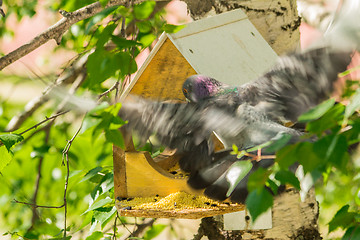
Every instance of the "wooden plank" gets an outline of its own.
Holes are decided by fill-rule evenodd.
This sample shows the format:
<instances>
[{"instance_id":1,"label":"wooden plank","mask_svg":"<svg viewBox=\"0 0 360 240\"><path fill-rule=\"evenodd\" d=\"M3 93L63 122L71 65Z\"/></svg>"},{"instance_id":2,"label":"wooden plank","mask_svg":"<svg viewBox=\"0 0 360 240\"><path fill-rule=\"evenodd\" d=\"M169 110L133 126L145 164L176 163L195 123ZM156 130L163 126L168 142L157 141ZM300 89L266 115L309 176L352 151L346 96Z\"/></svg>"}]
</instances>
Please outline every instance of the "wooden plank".
<instances>
[{"instance_id":1,"label":"wooden plank","mask_svg":"<svg viewBox=\"0 0 360 240\"><path fill-rule=\"evenodd\" d=\"M135 210L124 210L117 200L114 205L116 206L120 216L136 217L159 218L170 218L193 219L197 219L206 217L210 217L224 214L232 212L240 211L244 210L244 205L233 204L230 206L224 205L211 209L195 208L197 209L187 209L169 210L157 209Z\"/></svg>"},{"instance_id":2,"label":"wooden plank","mask_svg":"<svg viewBox=\"0 0 360 240\"><path fill-rule=\"evenodd\" d=\"M115 198L120 197L125 197L128 195L127 192L126 176L125 161L125 151L119 147L115 145L113 145L113 161L114 181L114 190Z\"/></svg>"},{"instance_id":3,"label":"wooden plank","mask_svg":"<svg viewBox=\"0 0 360 240\"><path fill-rule=\"evenodd\" d=\"M196 195L201 194L201 191L197 191L190 188L187 184L187 178L177 178L173 175L166 171L155 163L151 157L148 152L125 152L126 179L127 195L122 197L149 197L158 195L161 196L166 196L172 193L181 191L192 194Z\"/></svg>"},{"instance_id":4,"label":"wooden plank","mask_svg":"<svg viewBox=\"0 0 360 240\"><path fill-rule=\"evenodd\" d=\"M196 74L196 72L178 50L173 44L170 39L164 37L162 44L150 59L151 61L147 63L146 68L141 72L139 77L134 79L134 84L129 87L128 93L138 95L140 95L145 98L150 98L158 100L174 100L185 101L182 91L182 86L185 79L192 75Z\"/></svg>"}]
</instances>

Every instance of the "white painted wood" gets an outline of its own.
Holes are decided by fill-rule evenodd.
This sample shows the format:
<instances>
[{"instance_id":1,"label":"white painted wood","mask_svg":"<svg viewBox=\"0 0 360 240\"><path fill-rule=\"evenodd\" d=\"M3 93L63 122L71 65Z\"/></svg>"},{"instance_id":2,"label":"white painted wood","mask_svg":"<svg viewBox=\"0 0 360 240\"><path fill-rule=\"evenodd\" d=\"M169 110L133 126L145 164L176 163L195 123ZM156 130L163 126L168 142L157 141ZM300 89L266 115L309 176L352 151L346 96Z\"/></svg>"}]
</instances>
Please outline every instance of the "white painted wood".
<instances>
[{"instance_id":1,"label":"white painted wood","mask_svg":"<svg viewBox=\"0 0 360 240\"><path fill-rule=\"evenodd\" d=\"M225 214L223 216L224 226L224 230L252 230L267 229L271 229L272 227L272 211L270 208L269 210L259 216L253 224L251 218L248 214L246 210L242 211Z\"/></svg>"},{"instance_id":2,"label":"white painted wood","mask_svg":"<svg viewBox=\"0 0 360 240\"><path fill-rule=\"evenodd\" d=\"M276 54L240 9L239 9L205 19L199 20L188 24L185 28L174 34L168 35L178 49L192 66L196 72L210 76L230 85L238 85L243 84L255 79L271 67L277 58Z\"/></svg>"}]
</instances>

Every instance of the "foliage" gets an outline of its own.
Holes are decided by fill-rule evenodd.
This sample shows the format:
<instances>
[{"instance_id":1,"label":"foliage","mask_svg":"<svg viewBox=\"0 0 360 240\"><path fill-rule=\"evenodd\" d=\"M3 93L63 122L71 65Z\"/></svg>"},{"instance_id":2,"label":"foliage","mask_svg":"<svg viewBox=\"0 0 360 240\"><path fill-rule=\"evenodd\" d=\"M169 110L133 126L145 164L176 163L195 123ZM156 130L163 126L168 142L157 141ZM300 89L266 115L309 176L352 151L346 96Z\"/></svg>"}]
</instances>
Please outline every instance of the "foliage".
<instances>
[{"instance_id":1,"label":"foliage","mask_svg":"<svg viewBox=\"0 0 360 240\"><path fill-rule=\"evenodd\" d=\"M8 124L25 106L1 98L0 105L0 189L0 222L7 222L0 229L8 231L4 235L26 239L115 239L121 235L128 235L127 226L144 224L146 220L119 217L114 206L114 190L112 162L112 145L125 146L121 134L117 129L125 123L116 115L122 104L100 104L95 108L82 114L78 111L62 112L61 104L51 101L29 116L20 128L10 133L6 132ZM269 191L276 193L280 185L290 184L301 191L303 196L315 185L322 208L329 210L330 214L324 217L330 232L340 228L344 230L343 239L358 239L360 234L359 214L360 196L360 159L354 147L359 142L360 120L358 114L360 102L360 92L357 88L356 81L350 81L342 98L349 104L336 103L332 100L328 100L301 116L300 120L306 123L307 134L301 142L286 146L289 136L280 135L277 141L266 143L248 151L252 152L260 148L276 151L276 164L268 170L260 168L250 176L248 184L249 195L246 204L254 219L269 208L273 202L273 196ZM137 71L135 57L150 46L162 31L175 32L182 27L166 24L162 17L165 11L157 9L154 1L146 1L138 5L107 8L90 18L73 25L64 36L58 49L70 49L79 53L79 58L86 56L87 77L77 90L78 94L90 94L96 96L104 102L113 102L122 88L122 82L129 80L129 75ZM11 34L11 29L6 28L5 23L13 15L19 20L26 16L33 17L39 1L4 1L6 8L6 16L0 24L0 35ZM230 195L237 183L251 170L251 161L242 161L233 165L229 175L231 187L227 194ZM93 0L62 0L49 2L47 6L51 11L62 9L70 12L94 2ZM151 222L142 237L132 236L128 239L153 239L168 226ZM288 168L299 162L303 167L303 175L295 174ZM160 150L147 143L143 149L151 151L153 155L159 154ZM234 147L234 152L239 158L248 155L247 151L240 150ZM105 6L108 0L101 0L101 4ZM37 124L45 118L44 124ZM305 139L316 139L309 142ZM49 117L59 114L56 118Z\"/></svg>"},{"instance_id":2,"label":"foliage","mask_svg":"<svg viewBox=\"0 0 360 240\"><path fill-rule=\"evenodd\" d=\"M289 139L285 134L276 140L251 149L239 151L235 145L234 152L240 158L248 153L260 149L274 151L278 150L276 154L275 165L269 169L260 168L250 175L248 185L249 195L246 201L248 209L254 220L262 213L272 206L273 196L266 188L271 189L271 192L276 193L281 185L289 184L300 190L301 197L305 198L309 190L315 186L321 206L325 209L334 207L334 202L343 207L333 216L331 222L326 215L329 233L338 228L345 229L344 239L355 239L359 235L360 219L360 187L360 177L359 173L360 165L357 147L360 140L360 120L358 111L360 107L358 83L354 85L353 81L348 83L343 95L343 101L348 101L347 106L332 99L327 100L300 116L299 121L306 123L307 134L303 137L302 141L283 147ZM295 164L301 164L296 173L288 170ZM249 167L244 165L237 171L249 171ZM231 179L235 181L240 179Z\"/></svg>"},{"instance_id":3,"label":"foliage","mask_svg":"<svg viewBox=\"0 0 360 240\"><path fill-rule=\"evenodd\" d=\"M168 24L163 19L164 11L156 8L155 1L146 1L137 5L106 8L97 15L73 25L64 36L58 49L65 48L77 51L80 57L87 55L87 77L78 90L79 94L86 93L99 97L104 103L83 114L81 107L76 111L63 111L58 101L52 101L29 116L20 129L16 129L11 133L6 133L7 123L25 107L3 99L0 102L1 115L0 128L0 186L2 190L0 196L0 221L8 223L0 229L9 231L5 235L15 238L32 239L114 239L123 234L129 234L123 226L132 225L141 225L141 219L136 223L131 219L118 216L114 204L114 190L112 162L112 144L124 147L123 137L117 129L125 123L117 115L122 104L106 104L106 102L113 102L122 86L122 82L138 69L135 58L139 53L150 46L163 30L170 32L176 31L182 27ZM4 0L3 5L7 13L0 26L0 34L11 33L4 24L14 14L19 21L26 16L33 17L39 5L38 1L17 1L13 2ZM94 2L85 0L80 1L70 0L47 2L49 10L63 9L67 11L73 11ZM149 226L145 231L143 239L152 239L164 230L167 225L155 224ZM100 1L104 7L108 1ZM64 86L65 93L69 87ZM34 209L31 204L38 206ZM61 97L63 91L59 89Z\"/></svg>"}]
</instances>

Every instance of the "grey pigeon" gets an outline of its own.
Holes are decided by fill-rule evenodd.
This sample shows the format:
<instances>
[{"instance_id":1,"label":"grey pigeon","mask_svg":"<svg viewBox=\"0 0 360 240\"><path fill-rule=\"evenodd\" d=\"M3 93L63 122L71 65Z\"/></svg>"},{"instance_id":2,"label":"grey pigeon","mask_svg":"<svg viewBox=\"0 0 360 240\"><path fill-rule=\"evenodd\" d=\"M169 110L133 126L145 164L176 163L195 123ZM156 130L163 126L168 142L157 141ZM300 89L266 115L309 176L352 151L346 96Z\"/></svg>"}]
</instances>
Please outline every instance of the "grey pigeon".
<instances>
[{"instance_id":1,"label":"grey pigeon","mask_svg":"<svg viewBox=\"0 0 360 240\"><path fill-rule=\"evenodd\" d=\"M179 162L183 170L190 172L189 185L197 189L205 189L205 194L214 199L224 200L229 187L227 180L227 175L232 165L238 161L246 160L246 158L238 159L229 152L233 143L241 149L246 149L276 138L282 133L291 135L290 143L298 141L302 133L294 129L286 127L281 124L288 121L295 122L300 115L327 98L333 89L333 84L340 72L344 71L350 62L353 49L359 42L359 38L354 37L360 29L359 24L342 26L341 18L334 28L342 31L346 30L342 37L352 43L356 40L356 44L340 46L338 42L334 44L324 38L325 46L316 47L301 53L291 54L280 58L272 69L253 82L239 87L228 86L210 77L199 75L192 76L185 81L183 89L185 96L189 99L190 103L165 103L134 97L124 103L118 115L129 122L127 127L135 129L145 139L154 133L162 144L175 149L183 156ZM237 186L230 197L234 201L243 202L247 194L247 182L248 174ZM214 152L211 135L214 131L224 142L227 149L220 152ZM274 161L270 159L253 163L253 171L260 167L270 167ZM329 33L329 36L336 35L337 31ZM349 24L346 20L343 24ZM357 31L349 31L353 28Z\"/></svg>"}]
</instances>

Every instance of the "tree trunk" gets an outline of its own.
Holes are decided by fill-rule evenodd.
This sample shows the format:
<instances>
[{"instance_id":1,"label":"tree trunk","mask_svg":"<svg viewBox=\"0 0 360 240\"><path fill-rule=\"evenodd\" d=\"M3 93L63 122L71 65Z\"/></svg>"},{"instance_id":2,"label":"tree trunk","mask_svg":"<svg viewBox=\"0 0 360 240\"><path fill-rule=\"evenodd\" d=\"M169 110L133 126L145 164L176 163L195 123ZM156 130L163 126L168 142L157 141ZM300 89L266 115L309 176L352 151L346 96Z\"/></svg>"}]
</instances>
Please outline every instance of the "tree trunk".
<instances>
[{"instance_id":1,"label":"tree trunk","mask_svg":"<svg viewBox=\"0 0 360 240\"><path fill-rule=\"evenodd\" d=\"M250 20L265 39L275 51L279 55L295 50L299 45L300 36L299 29L301 19L298 15L296 3L296 0L280 0L276 1L260 0L230 0L226 1L220 0L182 0L188 4L188 9L192 17L196 20L209 16L218 14L238 8L242 9L248 16Z\"/></svg>"},{"instance_id":2,"label":"tree trunk","mask_svg":"<svg viewBox=\"0 0 360 240\"><path fill-rule=\"evenodd\" d=\"M260 0L230 0L226 1L220 0L183 0L187 5L190 13L194 20L218 14L238 8L242 9L248 16L251 21L269 44L275 51L279 55L296 50L299 46L300 35L299 28L302 19L298 16L296 0L280 0L276 1ZM209 240L226 239L276 239L280 240L291 239L304 239L315 240L322 239L318 230L318 204L315 198L314 190L310 192L305 202L301 202L299 194L293 189L289 189L287 192L275 198L272 213L272 228L267 230L229 231L224 231L222 227L222 222L211 218L203 218L195 239L202 239L203 236L207 236Z\"/></svg>"}]
</instances>

